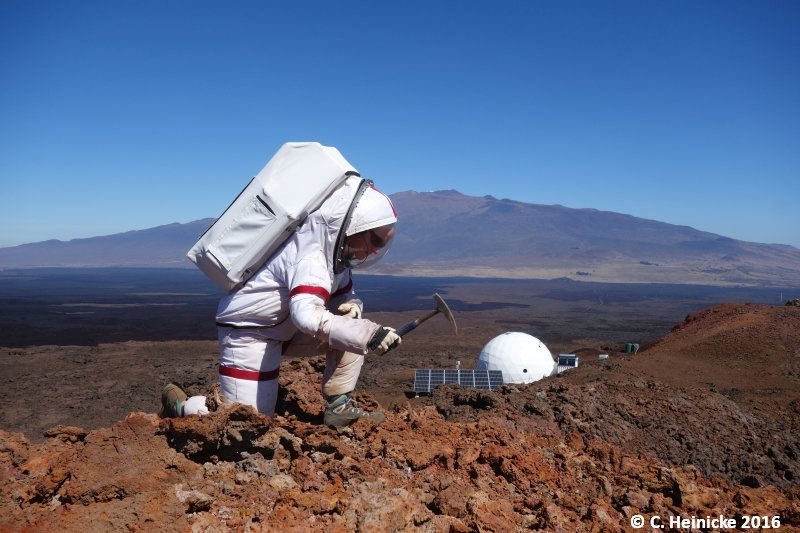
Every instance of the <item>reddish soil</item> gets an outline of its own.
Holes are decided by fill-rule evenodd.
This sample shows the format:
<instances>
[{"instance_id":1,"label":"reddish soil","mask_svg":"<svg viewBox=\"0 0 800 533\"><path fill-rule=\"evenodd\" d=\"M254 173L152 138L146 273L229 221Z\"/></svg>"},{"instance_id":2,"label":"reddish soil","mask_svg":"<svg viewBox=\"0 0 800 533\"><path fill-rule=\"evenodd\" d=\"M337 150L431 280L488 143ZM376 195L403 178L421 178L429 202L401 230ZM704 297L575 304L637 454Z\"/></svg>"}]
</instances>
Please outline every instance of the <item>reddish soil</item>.
<instances>
[{"instance_id":1,"label":"reddish soil","mask_svg":"<svg viewBox=\"0 0 800 533\"><path fill-rule=\"evenodd\" d=\"M800 307L722 304L689 316L661 340L633 355L589 343L572 347L581 354L581 367L533 384L485 391L446 386L418 399L396 394L410 383L400 368L456 358L478 340L469 336L453 341L435 334L405 343L394 357L369 360L358 399L374 409L379 398L387 412L387 422L376 427L362 421L341 433L320 425L320 359L286 360L281 368L281 415L270 419L241 406L222 408L208 416L159 420L150 408L129 414L109 427L96 426L97 418L106 414L99 402L83 401L87 429L64 425L30 436L0 430L0 529L20 531L187 531L516 531L535 528L550 531L626 531L634 514L650 517L776 516L782 531L800 531ZM132 399L140 394L111 382L125 370L117 367L120 351L138 357L154 397L167 369L156 353L167 348L173 352L172 371L186 387L201 392L213 379L213 345L205 344L126 343L99 347L89 354L98 381L109 391L128 391ZM77 351L54 349L37 354L66 385L70 377L87 383ZM4 397L16 417L28 416L42 423L41 409L31 405L25 412L16 396ZM14 361L26 386L38 377L23 352ZM68 408L44 393L54 420ZM32 427L4 414L3 427ZM9 381L6 395L25 388ZM201 352L192 365L182 353ZM599 352L611 354L606 362L596 359Z\"/></svg>"}]
</instances>

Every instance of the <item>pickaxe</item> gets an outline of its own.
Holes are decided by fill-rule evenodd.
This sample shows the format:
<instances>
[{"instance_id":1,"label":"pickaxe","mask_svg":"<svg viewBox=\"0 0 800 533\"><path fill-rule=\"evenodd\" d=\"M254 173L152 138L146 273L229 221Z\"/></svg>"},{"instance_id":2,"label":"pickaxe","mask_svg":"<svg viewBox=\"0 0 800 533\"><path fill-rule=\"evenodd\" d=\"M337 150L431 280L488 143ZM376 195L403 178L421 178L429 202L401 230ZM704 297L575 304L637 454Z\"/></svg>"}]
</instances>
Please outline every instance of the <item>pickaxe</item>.
<instances>
[{"instance_id":1,"label":"pickaxe","mask_svg":"<svg viewBox=\"0 0 800 533\"><path fill-rule=\"evenodd\" d=\"M397 335L401 337L408 333L424 322L436 315L436 314L441 313L447 318L451 325L455 334L458 335L458 329L454 318L449 308L441 296L437 293L434 293L433 298L437 308L424 316L406 324L396 330Z\"/></svg>"}]
</instances>

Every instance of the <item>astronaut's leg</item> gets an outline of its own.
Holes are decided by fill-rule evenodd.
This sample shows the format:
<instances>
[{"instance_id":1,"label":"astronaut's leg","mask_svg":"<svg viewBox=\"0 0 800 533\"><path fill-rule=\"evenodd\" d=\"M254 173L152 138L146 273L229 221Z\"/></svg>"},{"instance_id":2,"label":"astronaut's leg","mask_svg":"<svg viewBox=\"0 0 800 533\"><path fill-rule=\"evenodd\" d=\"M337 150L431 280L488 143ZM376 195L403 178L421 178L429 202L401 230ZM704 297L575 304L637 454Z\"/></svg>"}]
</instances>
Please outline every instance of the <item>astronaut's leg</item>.
<instances>
[{"instance_id":1,"label":"astronaut's leg","mask_svg":"<svg viewBox=\"0 0 800 533\"><path fill-rule=\"evenodd\" d=\"M353 353L331 350L326 354L326 367L323 375L322 386L322 391L328 402L324 415L324 423L329 426L340 427L346 426L362 418L366 418L374 423L381 424L385 419L385 415L380 412L368 412L363 410L350 398L350 394L355 388L365 356Z\"/></svg>"},{"instance_id":2,"label":"astronaut's leg","mask_svg":"<svg viewBox=\"0 0 800 533\"><path fill-rule=\"evenodd\" d=\"M350 397L350 393L355 389L364 361L364 356L350 352L330 349L327 343L321 343L312 337L299 332L292 340L285 343L283 355L293 357L304 357L326 354L326 364L322 380L322 392L327 401L327 405L324 415L324 424L336 427L342 427L350 424L361 418L366 418L375 423L382 423L385 419L385 414L378 412L368 412L361 410Z\"/></svg>"},{"instance_id":3,"label":"astronaut's leg","mask_svg":"<svg viewBox=\"0 0 800 533\"><path fill-rule=\"evenodd\" d=\"M327 398L352 392L355 388L362 367L364 362L364 356L350 352L335 350L329 350L326 355L326 364L322 380L322 393Z\"/></svg>"},{"instance_id":4,"label":"astronaut's leg","mask_svg":"<svg viewBox=\"0 0 800 533\"><path fill-rule=\"evenodd\" d=\"M219 380L221 392L228 400L253 406L260 412L272 416L274 412L278 394L278 378L282 349L282 342L266 338L255 330L219 328L220 372Z\"/></svg>"}]
</instances>

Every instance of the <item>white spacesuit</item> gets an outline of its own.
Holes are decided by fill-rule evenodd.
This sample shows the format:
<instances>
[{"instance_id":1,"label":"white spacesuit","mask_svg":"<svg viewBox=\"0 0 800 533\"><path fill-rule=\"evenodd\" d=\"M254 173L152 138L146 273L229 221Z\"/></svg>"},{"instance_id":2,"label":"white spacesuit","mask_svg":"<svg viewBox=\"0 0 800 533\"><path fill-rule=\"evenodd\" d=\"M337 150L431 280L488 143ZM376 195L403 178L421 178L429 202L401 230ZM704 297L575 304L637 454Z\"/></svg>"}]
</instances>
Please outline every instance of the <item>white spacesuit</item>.
<instances>
[{"instance_id":1,"label":"white spacesuit","mask_svg":"<svg viewBox=\"0 0 800 533\"><path fill-rule=\"evenodd\" d=\"M355 387L365 355L369 352L384 353L398 344L401 338L391 329L360 317L363 305L352 290L351 268L369 266L384 256L392 241L397 216L388 197L371 186L371 182L352 176L325 201L242 287L224 297L219 304L216 318L219 329L220 367L219 380L222 392L229 400L251 405L267 415L274 412L278 391L278 373L282 354L293 344L302 344L302 334L314 337L328 354L321 390L329 402L325 415L326 424L340 426L364 417L380 422L384 415L360 411L348 396Z\"/></svg>"}]
</instances>

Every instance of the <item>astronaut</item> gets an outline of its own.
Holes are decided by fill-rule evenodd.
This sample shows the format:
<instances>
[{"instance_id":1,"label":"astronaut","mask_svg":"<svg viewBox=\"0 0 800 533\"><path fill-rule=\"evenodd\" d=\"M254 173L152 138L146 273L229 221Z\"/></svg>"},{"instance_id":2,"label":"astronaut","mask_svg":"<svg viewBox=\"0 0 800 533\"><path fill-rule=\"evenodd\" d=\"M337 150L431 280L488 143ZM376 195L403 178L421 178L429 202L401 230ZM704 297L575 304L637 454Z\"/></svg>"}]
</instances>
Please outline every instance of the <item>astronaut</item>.
<instances>
[{"instance_id":1,"label":"astronaut","mask_svg":"<svg viewBox=\"0 0 800 533\"><path fill-rule=\"evenodd\" d=\"M394 330L363 318L363 304L354 293L351 270L372 266L386 254L394 238L397 215L389 198L373 187L371 182L352 175L306 219L290 237L242 287L222 298L218 306L216 318L220 354L219 383L222 394L230 401L251 405L264 414L273 415L277 401L279 369L282 355L305 350L302 355L326 354L326 364L322 380L322 392L327 401L323 422L328 426L343 427L363 417L380 424L386 418L381 412L367 412L358 407L350 395L355 388L366 353L384 354L401 343L401 339ZM168 392L165 387L162 402L166 416L206 413L204 402L195 397L188 399L176 386Z\"/></svg>"}]
</instances>

